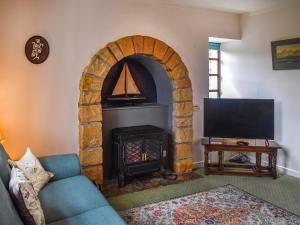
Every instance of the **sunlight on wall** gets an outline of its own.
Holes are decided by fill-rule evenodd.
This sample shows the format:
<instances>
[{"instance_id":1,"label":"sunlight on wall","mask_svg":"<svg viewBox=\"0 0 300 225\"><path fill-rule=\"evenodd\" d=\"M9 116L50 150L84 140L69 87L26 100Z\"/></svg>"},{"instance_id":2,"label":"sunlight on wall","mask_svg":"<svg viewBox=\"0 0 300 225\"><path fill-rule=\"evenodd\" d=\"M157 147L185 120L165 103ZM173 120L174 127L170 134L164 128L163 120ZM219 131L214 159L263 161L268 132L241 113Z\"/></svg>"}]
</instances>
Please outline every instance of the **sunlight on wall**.
<instances>
[{"instance_id":1,"label":"sunlight on wall","mask_svg":"<svg viewBox=\"0 0 300 225\"><path fill-rule=\"evenodd\" d=\"M221 97L234 98L240 98L241 96L234 84L236 82L233 82L232 69L233 69L235 65L233 65L234 63L233 57L231 56L229 52L225 52L221 50L221 93L222 93Z\"/></svg>"}]
</instances>

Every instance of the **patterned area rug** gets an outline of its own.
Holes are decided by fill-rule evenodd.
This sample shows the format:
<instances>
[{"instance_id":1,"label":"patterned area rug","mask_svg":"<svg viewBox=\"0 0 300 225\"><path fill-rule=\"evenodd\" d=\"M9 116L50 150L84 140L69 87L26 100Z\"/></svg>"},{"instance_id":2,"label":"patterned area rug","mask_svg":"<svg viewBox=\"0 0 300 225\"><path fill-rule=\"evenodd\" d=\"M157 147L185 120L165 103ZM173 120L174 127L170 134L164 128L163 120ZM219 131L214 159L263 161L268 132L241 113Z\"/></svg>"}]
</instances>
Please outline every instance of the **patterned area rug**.
<instances>
[{"instance_id":1,"label":"patterned area rug","mask_svg":"<svg viewBox=\"0 0 300 225\"><path fill-rule=\"evenodd\" d=\"M141 207L129 209L120 213L124 220L130 225L209 225L213 224L216 225L295 225L300 225L300 217L249 194L232 185L228 185L216 188L206 191L170 200L147 205Z\"/></svg>"}]
</instances>

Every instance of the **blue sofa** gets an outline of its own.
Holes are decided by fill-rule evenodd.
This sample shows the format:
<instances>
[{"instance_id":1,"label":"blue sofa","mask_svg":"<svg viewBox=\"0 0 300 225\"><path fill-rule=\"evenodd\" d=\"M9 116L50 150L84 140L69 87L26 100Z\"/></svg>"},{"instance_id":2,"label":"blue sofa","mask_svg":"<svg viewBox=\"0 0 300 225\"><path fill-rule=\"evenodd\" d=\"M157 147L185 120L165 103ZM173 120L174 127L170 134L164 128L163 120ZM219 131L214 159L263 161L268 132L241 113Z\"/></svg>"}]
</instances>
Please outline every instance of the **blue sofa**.
<instances>
[{"instance_id":1,"label":"blue sofa","mask_svg":"<svg viewBox=\"0 0 300 225\"><path fill-rule=\"evenodd\" d=\"M44 213L46 222L47 225L125 225L125 223L112 207L108 203L101 193L89 179L81 174L80 164L76 154L69 154L65 155L62 155L43 157L39 159L45 169L54 173L55 175L47 185L40 191L39 196ZM11 199L8 191L8 187L10 176L10 168L7 162L8 156L1 144L0 145L0 225L24 225L18 214L16 209Z\"/></svg>"}]
</instances>

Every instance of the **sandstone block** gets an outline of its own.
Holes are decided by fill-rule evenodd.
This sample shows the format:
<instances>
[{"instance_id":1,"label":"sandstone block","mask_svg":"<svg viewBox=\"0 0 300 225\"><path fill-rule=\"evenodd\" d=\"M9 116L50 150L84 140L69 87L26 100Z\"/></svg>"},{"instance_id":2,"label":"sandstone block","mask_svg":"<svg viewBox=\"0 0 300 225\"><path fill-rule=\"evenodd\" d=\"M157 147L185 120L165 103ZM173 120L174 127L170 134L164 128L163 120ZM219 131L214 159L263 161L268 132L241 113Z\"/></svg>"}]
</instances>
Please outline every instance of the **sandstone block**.
<instances>
[{"instance_id":1,"label":"sandstone block","mask_svg":"<svg viewBox=\"0 0 300 225\"><path fill-rule=\"evenodd\" d=\"M172 70L178 65L181 63L182 63L180 56L175 52L170 58L167 62L166 65L167 68L171 70Z\"/></svg>"},{"instance_id":2,"label":"sandstone block","mask_svg":"<svg viewBox=\"0 0 300 225\"><path fill-rule=\"evenodd\" d=\"M118 40L117 39L117 44L118 44L124 56L124 57L132 55L135 53L134 48L133 41L131 37L124 37L126 38L122 38Z\"/></svg>"},{"instance_id":3,"label":"sandstone block","mask_svg":"<svg viewBox=\"0 0 300 225\"><path fill-rule=\"evenodd\" d=\"M193 121L192 117L174 117L173 120L173 127L185 127L192 126Z\"/></svg>"},{"instance_id":4,"label":"sandstone block","mask_svg":"<svg viewBox=\"0 0 300 225\"><path fill-rule=\"evenodd\" d=\"M94 148L96 149L81 150L79 151L79 155L80 161L82 166L86 166L102 164L103 160L103 149L101 148Z\"/></svg>"},{"instance_id":5,"label":"sandstone block","mask_svg":"<svg viewBox=\"0 0 300 225\"><path fill-rule=\"evenodd\" d=\"M144 39L144 49L143 53L146 54L151 55L153 54L154 48L155 39L154 39L151 37L149 37L145 36Z\"/></svg>"},{"instance_id":6,"label":"sandstone block","mask_svg":"<svg viewBox=\"0 0 300 225\"><path fill-rule=\"evenodd\" d=\"M192 172L193 163L192 159L183 159L185 160L180 160L175 162L174 164L174 168L175 172L181 174L181 173L185 173Z\"/></svg>"},{"instance_id":7,"label":"sandstone block","mask_svg":"<svg viewBox=\"0 0 300 225\"><path fill-rule=\"evenodd\" d=\"M186 79L180 79L172 80L173 88L176 89L183 88L187 88L191 87L191 82L189 78L184 78Z\"/></svg>"},{"instance_id":8,"label":"sandstone block","mask_svg":"<svg viewBox=\"0 0 300 225\"><path fill-rule=\"evenodd\" d=\"M106 62L110 65L113 66L117 61L113 54L110 52L109 48L106 47L97 52L97 55Z\"/></svg>"},{"instance_id":9,"label":"sandstone block","mask_svg":"<svg viewBox=\"0 0 300 225\"><path fill-rule=\"evenodd\" d=\"M135 51L136 54L140 54L143 53L143 36L137 35L132 37Z\"/></svg>"},{"instance_id":10,"label":"sandstone block","mask_svg":"<svg viewBox=\"0 0 300 225\"><path fill-rule=\"evenodd\" d=\"M180 143L191 142L193 141L193 129L191 128L176 128L174 132L174 140L176 143Z\"/></svg>"},{"instance_id":11,"label":"sandstone block","mask_svg":"<svg viewBox=\"0 0 300 225\"><path fill-rule=\"evenodd\" d=\"M191 88L188 88L184 89L174 89L173 92L173 101L191 101L192 99L192 90Z\"/></svg>"},{"instance_id":12,"label":"sandstone block","mask_svg":"<svg viewBox=\"0 0 300 225\"><path fill-rule=\"evenodd\" d=\"M94 76L86 75L82 76L82 77L80 81L80 90L100 91L102 87L103 81L103 80L98 77Z\"/></svg>"},{"instance_id":13,"label":"sandstone block","mask_svg":"<svg viewBox=\"0 0 300 225\"><path fill-rule=\"evenodd\" d=\"M101 95L100 91L82 91L80 92L79 105L90 104L100 104L101 102Z\"/></svg>"},{"instance_id":14,"label":"sandstone block","mask_svg":"<svg viewBox=\"0 0 300 225\"><path fill-rule=\"evenodd\" d=\"M79 130L79 135L80 149L90 148L95 147L101 146L102 144L102 124L99 122L96 123L80 125Z\"/></svg>"},{"instance_id":15,"label":"sandstone block","mask_svg":"<svg viewBox=\"0 0 300 225\"><path fill-rule=\"evenodd\" d=\"M174 53L173 49L172 48L168 48L162 60L162 63L164 64L168 63L167 62Z\"/></svg>"},{"instance_id":16,"label":"sandstone block","mask_svg":"<svg viewBox=\"0 0 300 225\"><path fill-rule=\"evenodd\" d=\"M188 76L188 72L186 67L182 62L180 65L176 66L177 67L168 73L169 77L174 80L179 79L188 79L187 74Z\"/></svg>"},{"instance_id":17,"label":"sandstone block","mask_svg":"<svg viewBox=\"0 0 300 225\"><path fill-rule=\"evenodd\" d=\"M173 104L173 116L192 116L193 112L193 103L190 101L191 102L174 103Z\"/></svg>"},{"instance_id":18,"label":"sandstone block","mask_svg":"<svg viewBox=\"0 0 300 225\"><path fill-rule=\"evenodd\" d=\"M84 73L86 73L101 77L105 77L109 71L111 67L104 61L100 58L96 56L94 56L91 61L89 65L84 69Z\"/></svg>"},{"instance_id":19,"label":"sandstone block","mask_svg":"<svg viewBox=\"0 0 300 225\"><path fill-rule=\"evenodd\" d=\"M191 143L189 144L175 144L175 160L183 159L188 158L192 158L192 145Z\"/></svg>"},{"instance_id":20,"label":"sandstone block","mask_svg":"<svg viewBox=\"0 0 300 225\"><path fill-rule=\"evenodd\" d=\"M168 47L164 42L157 40L155 42L153 54L155 58L161 61L162 59L163 61L163 58L167 51Z\"/></svg>"},{"instance_id":21,"label":"sandstone block","mask_svg":"<svg viewBox=\"0 0 300 225\"><path fill-rule=\"evenodd\" d=\"M102 121L102 112L101 105L89 105L87 106L80 106L79 109L79 121L82 122L98 122Z\"/></svg>"},{"instance_id":22,"label":"sandstone block","mask_svg":"<svg viewBox=\"0 0 300 225\"><path fill-rule=\"evenodd\" d=\"M98 185L100 185L99 186L103 184L103 169L102 165L97 165L99 166L84 167L82 168L83 172L83 174Z\"/></svg>"},{"instance_id":23,"label":"sandstone block","mask_svg":"<svg viewBox=\"0 0 300 225\"><path fill-rule=\"evenodd\" d=\"M124 57L122 52L118 45L114 42L112 42L107 45L107 46L110 50L114 56L118 61L122 60Z\"/></svg>"}]
</instances>

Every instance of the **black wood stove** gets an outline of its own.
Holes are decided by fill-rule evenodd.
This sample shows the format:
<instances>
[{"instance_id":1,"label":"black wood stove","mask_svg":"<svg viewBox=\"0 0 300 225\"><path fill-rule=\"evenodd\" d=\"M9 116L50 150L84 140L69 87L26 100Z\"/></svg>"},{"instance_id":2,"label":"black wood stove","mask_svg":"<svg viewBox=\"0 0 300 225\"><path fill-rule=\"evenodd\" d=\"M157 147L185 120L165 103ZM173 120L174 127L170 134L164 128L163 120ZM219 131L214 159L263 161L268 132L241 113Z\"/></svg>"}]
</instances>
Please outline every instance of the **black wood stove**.
<instances>
[{"instance_id":1,"label":"black wood stove","mask_svg":"<svg viewBox=\"0 0 300 225\"><path fill-rule=\"evenodd\" d=\"M147 125L145 126L140 126L117 128L113 129L114 157L114 169L117 174L119 187L123 187L125 184L126 177L135 175L157 171L164 172L163 158L166 154L166 142L167 133L163 129L153 126Z\"/></svg>"}]
</instances>

